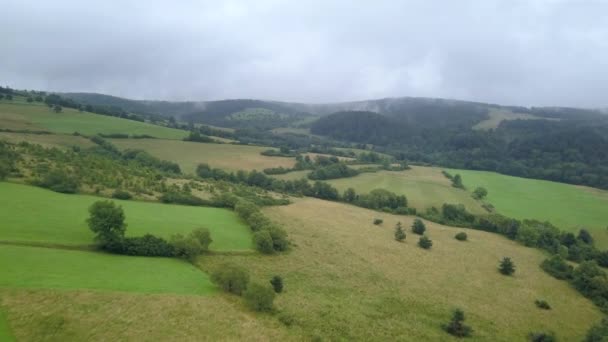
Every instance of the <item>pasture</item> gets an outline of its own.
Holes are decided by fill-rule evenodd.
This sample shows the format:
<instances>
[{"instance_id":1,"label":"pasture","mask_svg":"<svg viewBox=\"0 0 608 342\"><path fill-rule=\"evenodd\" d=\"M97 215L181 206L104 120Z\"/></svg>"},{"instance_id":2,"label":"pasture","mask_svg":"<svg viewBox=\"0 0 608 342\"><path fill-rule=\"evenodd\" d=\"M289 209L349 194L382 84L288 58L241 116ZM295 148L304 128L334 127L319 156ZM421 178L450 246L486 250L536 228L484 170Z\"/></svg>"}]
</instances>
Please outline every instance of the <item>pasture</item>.
<instances>
[{"instance_id":1,"label":"pasture","mask_svg":"<svg viewBox=\"0 0 608 342\"><path fill-rule=\"evenodd\" d=\"M270 148L267 147L226 144L215 144L180 141L167 141L152 139L112 139L111 142L121 149L140 149L145 151L158 158L175 162L179 164L184 173L194 174L197 166L201 163L208 163L211 167L224 169L228 171L247 170L256 170L261 171L266 168L277 167L281 166L289 168L295 164L295 158L275 157L264 156L259 153Z\"/></svg>"},{"instance_id":2,"label":"pasture","mask_svg":"<svg viewBox=\"0 0 608 342\"><path fill-rule=\"evenodd\" d=\"M85 137L65 134L34 134L20 133L0 132L0 140L2 140L14 143L26 142L40 145L47 148L65 148L73 146L78 146L82 148L86 148L95 146L95 144Z\"/></svg>"},{"instance_id":3,"label":"pasture","mask_svg":"<svg viewBox=\"0 0 608 342\"><path fill-rule=\"evenodd\" d=\"M69 195L56 193L45 189L19 184L0 182L0 216L3 220L0 230L0 240L7 241L44 243L66 245L89 245L93 243L93 234L88 228L85 221L88 216L88 208L91 204L105 198L83 195ZM176 233L188 233L198 227L206 227L210 230L213 241L209 249L218 251L237 250L248 250L252 247L250 230L232 211L225 209L202 207L195 207L144 202L113 200L124 208L127 225L127 236L139 236L149 233L167 238Z\"/></svg>"},{"instance_id":4,"label":"pasture","mask_svg":"<svg viewBox=\"0 0 608 342\"><path fill-rule=\"evenodd\" d=\"M0 102L0 126L7 129L20 130L42 130L57 133L71 134L77 132L87 135L119 133L133 135L149 135L157 138L170 139L181 139L187 135L186 131L130 120L78 111L74 109L66 108L60 113L55 113L45 105L37 103L29 104L25 102L14 101L10 102Z\"/></svg>"},{"instance_id":5,"label":"pasture","mask_svg":"<svg viewBox=\"0 0 608 342\"><path fill-rule=\"evenodd\" d=\"M471 190L478 186L484 186L489 192L487 201L493 204L498 212L504 215L520 219L531 218L550 222L564 230L577 231L581 228L588 228L601 247L608 248L608 192L591 188L541 180L536 180L503 175L491 172L462 170L449 170L453 174L460 174L466 187Z\"/></svg>"},{"instance_id":6,"label":"pasture","mask_svg":"<svg viewBox=\"0 0 608 342\"><path fill-rule=\"evenodd\" d=\"M580 341L588 328L603 317L601 312L566 283L553 278L540 269L539 265L546 256L539 250L524 247L497 234L465 229L457 229L427 222L428 236L435 242L430 250L423 250L416 245L417 237L409 231L414 217L390 215L338 203L307 198L290 205L263 209L267 215L285 227L296 247L290 253L273 257L216 255L198 260L204 270L213 270L227 260L244 266L258 279L268 279L277 273L284 277L286 291L277 298L276 303L282 314L291 316L294 322L290 330L302 332L304 339L351 340L412 340L455 341L440 328L441 324L447 322L454 308L461 307L467 316L467 322L475 331L470 341L523 341L530 331L554 331L560 341ZM505 256L511 256L518 269L513 277L505 277L497 271L498 261ZM393 239L394 226L400 220L408 232L404 244ZM554 309L548 311L539 310L533 302L539 298L547 300ZM453 238L458 231L466 231L470 241L460 242ZM373 218L382 218L385 222L381 226L372 225Z\"/></svg>"},{"instance_id":7,"label":"pasture","mask_svg":"<svg viewBox=\"0 0 608 342\"><path fill-rule=\"evenodd\" d=\"M209 279L207 275L188 263L179 259L124 256L86 251L66 250L49 248L3 245L0 249L0 268L2 272L0 288L36 288L59 289L80 289L150 293L166 293L200 295L214 293L216 289Z\"/></svg>"}]
</instances>

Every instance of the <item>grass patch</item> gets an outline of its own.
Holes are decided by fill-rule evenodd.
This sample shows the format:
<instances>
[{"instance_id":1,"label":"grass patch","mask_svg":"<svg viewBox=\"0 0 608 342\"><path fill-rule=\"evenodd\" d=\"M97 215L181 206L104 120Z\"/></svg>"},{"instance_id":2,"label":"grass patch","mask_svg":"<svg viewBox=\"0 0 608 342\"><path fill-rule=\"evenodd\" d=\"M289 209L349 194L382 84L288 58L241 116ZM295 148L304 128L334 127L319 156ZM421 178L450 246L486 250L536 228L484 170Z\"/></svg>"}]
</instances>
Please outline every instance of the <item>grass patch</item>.
<instances>
[{"instance_id":1,"label":"grass patch","mask_svg":"<svg viewBox=\"0 0 608 342\"><path fill-rule=\"evenodd\" d=\"M0 215L3 221L0 227L0 240L29 242L39 242L80 245L93 243L93 234L88 228L85 221L88 216L88 207L93 203L104 198L85 195L69 195L56 193L45 189L19 184L0 182ZM252 248L250 229L230 210L226 209L172 205L156 203L113 200L124 208L127 219L127 236L139 236L150 233L163 237L168 237L177 233L187 233L198 227L208 227L214 241L210 246L211 250L247 250Z\"/></svg>"},{"instance_id":2,"label":"grass patch","mask_svg":"<svg viewBox=\"0 0 608 342\"><path fill-rule=\"evenodd\" d=\"M0 341L12 342L14 339L5 313L2 307L0 305Z\"/></svg>"},{"instance_id":3,"label":"grass patch","mask_svg":"<svg viewBox=\"0 0 608 342\"><path fill-rule=\"evenodd\" d=\"M45 105L37 103L29 104L22 102L0 103L0 124L3 128L14 129L47 130L53 132L70 134L74 132L79 132L86 135L92 135L100 133L107 134L118 133L134 135L147 135L167 139L181 139L189 133L184 131L136 121L78 111L74 109L66 108L60 113L55 113Z\"/></svg>"},{"instance_id":4,"label":"grass patch","mask_svg":"<svg viewBox=\"0 0 608 342\"><path fill-rule=\"evenodd\" d=\"M503 175L491 172L460 170L450 170L452 174L458 173L462 176L463 182L470 190L478 186L484 186L488 191L487 201L494 205L498 212L507 216L520 219L529 218L549 221L564 230L577 231L581 228L588 228L601 247L608 248L608 192L591 188L541 180L528 179Z\"/></svg>"},{"instance_id":5,"label":"grass patch","mask_svg":"<svg viewBox=\"0 0 608 342\"><path fill-rule=\"evenodd\" d=\"M475 331L470 341L524 341L530 331L554 331L560 340L569 341L581 340L589 327L602 318L601 312L566 283L555 279L542 271L538 266L545 256L541 251L524 247L496 234L466 229L470 242L463 243L454 239L455 229L427 222L427 232L434 243L432 250L424 250L416 246L416 241L410 232L404 243L394 242L393 229L398 219L406 227L411 226L413 217L380 214L385 223L381 226L372 225L377 212L342 204L307 198L290 205L263 209L268 216L285 227L296 246L290 253L269 258L261 256L212 256L199 260L203 269L212 269L227 261L234 262L250 270L253 279L268 279L277 274L283 277L286 290L274 301L278 308L293 321L291 329L301 329L303 339L344 340L415 340L426 341L453 340L441 329L440 324L449 321L453 308L461 307L467 315L467 322ZM498 261L505 256L511 256L518 268L514 277L505 278L497 270ZM538 310L533 305L536 298L546 299L555 308L550 312Z\"/></svg>"},{"instance_id":6,"label":"grass patch","mask_svg":"<svg viewBox=\"0 0 608 342\"><path fill-rule=\"evenodd\" d=\"M214 293L216 289L207 275L185 261L169 258L158 258L123 256L95 252L77 251L35 247L27 247L3 245L0 249L0 262L1 268L0 287L17 288L85 289L112 291L125 291L147 293L167 293L200 295Z\"/></svg>"},{"instance_id":7,"label":"grass patch","mask_svg":"<svg viewBox=\"0 0 608 342\"><path fill-rule=\"evenodd\" d=\"M81 136L77 136L64 134L36 134L18 133L0 132L0 140L2 140L14 143L26 142L41 145L47 148L64 148L74 146L78 146L82 148L88 148L96 145L88 139Z\"/></svg>"},{"instance_id":8,"label":"grass patch","mask_svg":"<svg viewBox=\"0 0 608 342\"><path fill-rule=\"evenodd\" d=\"M509 120L548 120L548 119L524 113L516 113L509 110L503 109L492 109L489 113L489 118L478 123L471 128L478 130L488 130L497 128L502 121Z\"/></svg>"},{"instance_id":9,"label":"grass patch","mask_svg":"<svg viewBox=\"0 0 608 342\"><path fill-rule=\"evenodd\" d=\"M283 166L289 168L295 164L295 158L274 157L264 156L259 153L269 148L265 147L225 144L213 144L179 141L165 141L150 139L114 139L111 141L121 149L139 149L144 150L152 155L164 160L169 160L178 163L184 172L193 174L199 163L206 163L213 167L220 168L231 171L257 169L259 172L266 168L277 167Z\"/></svg>"}]
</instances>

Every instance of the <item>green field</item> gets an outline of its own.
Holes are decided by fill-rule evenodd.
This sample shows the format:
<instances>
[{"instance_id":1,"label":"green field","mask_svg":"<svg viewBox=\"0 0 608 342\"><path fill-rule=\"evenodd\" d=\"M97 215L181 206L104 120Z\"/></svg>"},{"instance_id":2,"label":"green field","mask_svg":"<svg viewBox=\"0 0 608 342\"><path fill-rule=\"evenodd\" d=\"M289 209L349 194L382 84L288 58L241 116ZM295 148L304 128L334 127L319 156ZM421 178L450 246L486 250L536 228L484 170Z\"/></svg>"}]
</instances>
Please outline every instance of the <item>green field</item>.
<instances>
[{"instance_id":1,"label":"green field","mask_svg":"<svg viewBox=\"0 0 608 342\"><path fill-rule=\"evenodd\" d=\"M139 149L144 150L160 159L177 162L184 173L194 173L197 166L201 163L206 163L213 167L220 168L231 171L244 170L252 170L257 169L259 172L265 168L277 167L281 166L286 167L292 167L295 163L295 158L275 157L264 156L259 153L270 148L266 147L225 144L217 144L201 143L181 141L166 141L151 139L112 139L112 143L122 149Z\"/></svg>"},{"instance_id":2,"label":"green field","mask_svg":"<svg viewBox=\"0 0 608 342\"><path fill-rule=\"evenodd\" d=\"M104 198L82 195L66 195L35 187L4 182L0 182L0 216L3 222L0 228L0 240L10 241L49 243L71 245L87 245L93 243L93 235L88 228L85 221L88 216L88 207L94 202ZM139 236L149 233L163 237L167 237L177 233L187 233L198 227L208 227L214 241L210 246L210 250L251 250L251 231L232 211L226 209L173 205L143 202L114 200L125 210L128 236Z\"/></svg>"},{"instance_id":3,"label":"green field","mask_svg":"<svg viewBox=\"0 0 608 342\"><path fill-rule=\"evenodd\" d=\"M15 341L11 331L6 315L1 306L0 308L0 341L9 342Z\"/></svg>"},{"instance_id":4,"label":"green field","mask_svg":"<svg viewBox=\"0 0 608 342\"><path fill-rule=\"evenodd\" d=\"M464 185L470 189L480 186L485 187L489 192L487 201L493 204L498 212L504 215L520 219L530 218L549 221L564 230L576 231L581 228L589 228L602 247L608 247L608 192L591 188L541 180L537 180L508 176L490 172L462 170L449 170L453 174L457 173L462 176Z\"/></svg>"},{"instance_id":5,"label":"green field","mask_svg":"<svg viewBox=\"0 0 608 342\"><path fill-rule=\"evenodd\" d=\"M55 113L44 104L29 104L25 102L13 101L8 103L0 101L0 127L8 129L21 130L44 130L53 132L70 134L74 132L78 132L86 135L119 133L133 135L149 135L157 138L172 139L181 139L187 135L186 131L179 130L136 121L78 111L73 109L66 108L60 113Z\"/></svg>"},{"instance_id":6,"label":"green field","mask_svg":"<svg viewBox=\"0 0 608 342\"><path fill-rule=\"evenodd\" d=\"M214 292L215 288L209 279L207 275L188 263L179 259L123 256L95 252L64 250L58 249L1 245L0 250L0 268L3 274L0 278L0 287L9 288L87 289L111 291L123 291L147 293L160 293L193 294L200 295Z\"/></svg>"},{"instance_id":7,"label":"green field","mask_svg":"<svg viewBox=\"0 0 608 342\"><path fill-rule=\"evenodd\" d=\"M443 176L440 169L424 167L412 166L410 170L397 172L389 171L381 171L373 173L363 173L354 177L331 180L327 181L341 192L350 187L354 188L358 193L367 193L374 189L381 188L400 194L406 195L409 205L419 210L423 210L431 206L440 207L445 203L458 204L463 204L469 210L474 213L483 213L485 212L478 202L474 200L468 192L452 187L448 179Z\"/></svg>"}]
</instances>

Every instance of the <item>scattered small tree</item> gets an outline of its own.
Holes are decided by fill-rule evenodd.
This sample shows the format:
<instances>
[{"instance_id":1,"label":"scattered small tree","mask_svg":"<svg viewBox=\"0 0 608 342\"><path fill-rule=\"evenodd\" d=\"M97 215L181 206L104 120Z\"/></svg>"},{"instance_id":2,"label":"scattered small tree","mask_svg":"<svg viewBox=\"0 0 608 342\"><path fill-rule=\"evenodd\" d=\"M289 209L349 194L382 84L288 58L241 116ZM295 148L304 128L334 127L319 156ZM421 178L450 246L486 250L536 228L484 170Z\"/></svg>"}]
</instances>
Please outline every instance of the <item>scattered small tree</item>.
<instances>
[{"instance_id":1,"label":"scattered small tree","mask_svg":"<svg viewBox=\"0 0 608 342\"><path fill-rule=\"evenodd\" d=\"M277 293L281 293L283 290L284 285L283 284L283 280L281 276L276 275L275 277L274 275L270 281L270 285L271 284L276 294Z\"/></svg>"},{"instance_id":2,"label":"scattered small tree","mask_svg":"<svg viewBox=\"0 0 608 342\"><path fill-rule=\"evenodd\" d=\"M501 274L506 275L512 275L515 271L515 266L510 257L504 257L501 261L499 265L499 270Z\"/></svg>"},{"instance_id":3,"label":"scattered small tree","mask_svg":"<svg viewBox=\"0 0 608 342\"><path fill-rule=\"evenodd\" d=\"M270 232L266 229L255 232L253 235L253 241L256 249L262 253L266 254L270 254L274 253L273 242Z\"/></svg>"},{"instance_id":4,"label":"scattered small tree","mask_svg":"<svg viewBox=\"0 0 608 342\"><path fill-rule=\"evenodd\" d=\"M460 232L455 235L455 238L460 241L466 241L468 238L467 234L464 232Z\"/></svg>"},{"instance_id":5,"label":"scattered small tree","mask_svg":"<svg viewBox=\"0 0 608 342\"><path fill-rule=\"evenodd\" d=\"M481 200L483 199L487 196L488 192L484 187L477 187L473 192L472 197L477 200Z\"/></svg>"},{"instance_id":6,"label":"scattered small tree","mask_svg":"<svg viewBox=\"0 0 608 342\"><path fill-rule=\"evenodd\" d=\"M383 223L383 220L378 218L376 218L373 220L373 224L375 225L379 225Z\"/></svg>"},{"instance_id":7,"label":"scattered small tree","mask_svg":"<svg viewBox=\"0 0 608 342\"><path fill-rule=\"evenodd\" d=\"M244 290L246 289L249 282L249 275L247 271L243 268L231 263L226 263L222 265L211 274L211 279L223 289L224 291L238 295L241 295Z\"/></svg>"},{"instance_id":8,"label":"scattered small tree","mask_svg":"<svg viewBox=\"0 0 608 342\"><path fill-rule=\"evenodd\" d=\"M428 236L422 235L424 236L421 236L418 242L419 247L423 248L424 249L429 249L431 248L433 244L432 240L427 237Z\"/></svg>"},{"instance_id":9,"label":"scattered small tree","mask_svg":"<svg viewBox=\"0 0 608 342\"><path fill-rule=\"evenodd\" d=\"M464 324L465 318L464 312L460 309L456 309L453 313L451 321L446 325L443 326L444 330L450 334L457 337L467 337L472 334L473 330L470 326Z\"/></svg>"},{"instance_id":10,"label":"scattered small tree","mask_svg":"<svg viewBox=\"0 0 608 342\"><path fill-rule=\"evenodd\" d=\"M426 227L423 221L418 218L416 218L413 223L413 224L411 228L413 233L420 235L423 235L426 230Z\"/></svg>"},{"instance_id":11,"label":"scattered small tree","mask_svg":"<svg viewBox=\"0 0 608 342\"><path fill-rule=\"evenodd\" d=\"M89 212L90 216L87 220L87 223L91 231L92 231L96 234L95 239L100 248L110 251L117 252L122 248L122 242L126 229L125 216L122 207L115 205L115 203L111 201L98 201L89 206Z\"/></svg>"},{"instance_id":12,"label":"scattered small tree","mask_svg":"<svg viewBox=\"0 0 608 342\"><path fill-rule=\"evenodd\" d=\"M394 236L395 240L401 242L405 240L406 238L406 234L402 227L402 226L401 222L398 222L395 228Z\"/></svg>"},{"instance_id":13,"label":"scattered small tree","mask_svg":"<svg viewBox=\"0 0 608 342\"><path fill-rule=\"evenodd\" d=\"M583 242L588 245L593 245L594 241L593 238L589 232L585 229L580 229L577 239Z\"/></svg>"},{"instance_id":14,"label":"scattered small tree","mask_svg":"<svg viewBox=\"0 0 608 342\"><path fill-rule=\"evenodd\" d=\"M536 301L535 299L535 303L538 308L546 310L550 310L551 308L551 306L545 300L541 300L537 299Z\"/></svg>"},{"instance_id":15,"label":"scattered small tree","mask_svg":"<svg viewBox=\"0 0 608 342\"><path fill-rule=\"evenodd\" d=\"M458 174L457 174L453 176L452 181L452 186L456 188L464 189L464 185L463 185L461 176Z\"/></svg>"},{"instance_id":16,"label":"scattered small tree","mask_svg":"<svg viewBox=\"0 0 608 342\"><path fill-rule=\"evenodd\" d=\"M272 288L266 285L255 283L250 283L247 287L243 294L245 301L250 308L256 311L269 311L272 309L275 296L275 293Z\"/></svg>"},{"instance_id":17,"label":"scattered small tree","mask_svg":"<svg viewBox=\"0 0 608 342\"><path fill-rule=\"evenodd\" d=\"M181 234L176 234L171 236L170 243L174 250L174 256L185 259L192 262L203 252L203 248L197 239L192 236L185 236Z\"/></svg>"}]
</instances>

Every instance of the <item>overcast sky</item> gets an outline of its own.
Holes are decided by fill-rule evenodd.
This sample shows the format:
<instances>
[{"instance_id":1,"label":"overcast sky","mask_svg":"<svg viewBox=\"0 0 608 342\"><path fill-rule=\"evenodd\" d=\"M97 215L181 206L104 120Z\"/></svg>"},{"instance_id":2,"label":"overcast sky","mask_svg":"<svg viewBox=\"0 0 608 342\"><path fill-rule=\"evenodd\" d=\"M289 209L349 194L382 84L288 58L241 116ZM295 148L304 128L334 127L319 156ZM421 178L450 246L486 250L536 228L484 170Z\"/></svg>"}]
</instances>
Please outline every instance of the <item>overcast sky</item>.
<instances>
[{"instance_id":1,"label":"overcast sky","mask_svg":"<svg viewBox=\"0 0 608 342\"><path fill-rule=\"evenodd\" d=\"M308 102L329 102L403 96L443 97L506 104L608 107L608 1L513 0L441 1L340 1L318 0L296 1L254 0L232 1L156 1L1 0L0 5L0 82L11 87L57 91L97 92L138 99L205 100L232 98L256 98Z\"/></svg>"}]
</instances>

